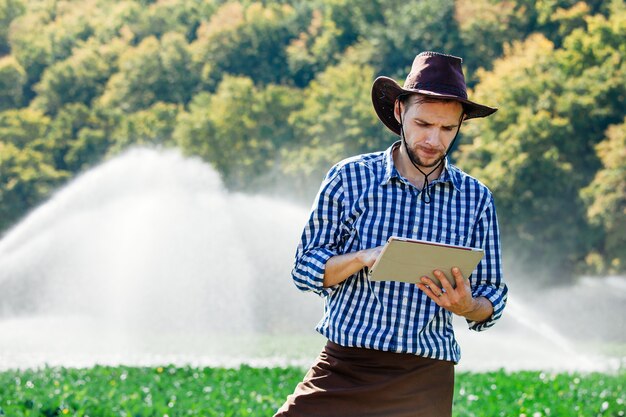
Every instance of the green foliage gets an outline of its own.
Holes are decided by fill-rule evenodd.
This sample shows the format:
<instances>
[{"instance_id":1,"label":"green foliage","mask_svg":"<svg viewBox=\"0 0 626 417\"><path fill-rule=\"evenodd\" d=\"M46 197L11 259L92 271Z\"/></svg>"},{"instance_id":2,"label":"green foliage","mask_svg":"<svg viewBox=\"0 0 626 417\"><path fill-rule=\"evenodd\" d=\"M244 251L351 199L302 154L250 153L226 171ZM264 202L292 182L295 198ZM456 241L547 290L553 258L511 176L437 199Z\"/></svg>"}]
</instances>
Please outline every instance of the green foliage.
<instances>
[{"instance_id":1,"label":"green foliage","mask_svg":"<svg viewBox=\"0 0 626 417\"><path fill-rule=\"evenodd\" d=\"M12 143L0 141L0 229L5 229L15 221L20 215L47 198L52 190L61 183L63 179L67 178L67 173L58 171L49 163L46 155L32 148L20 149Z\"/></svg>"},{"instance_id":2,"label":"green foliage","mask_svg":"<svg viewBox=\"0 0 626 417\"><path fill-rule=\"evenodd\" d=\"M137 47L131 47L122 53L118 63L119 71L110 78L98 104L106 108L118 108L126 112L132 112L149 107L159 101L184 104L188 102L195 90L198 80L197 74L184 36L177 33L168 33L160 40L154 37L145 38Z\"/></svg>"},{"instance_id":3,"label":"green foliage","mask_svg":"<svg viewBox=\"0 0 626 417\"><path fill-rule=\"evenodd\" d=\"M51 157L46 151L44 144L46 133L50 120L37 111L27 110L10 110L0 113L0 230L6 228L20 216L49 195L51 191L67 177L67 172L56 169Z\"/></svg>"},{"instance_id":4,"label":"green foliage","mask_svg":"<svg viewBox=\"0 0 626 417\"><path fill-rule=\"evenodd\" d=\"M392 74L405 77L409 70L417 51L429 50L442 51L458 55L464 55L458 36L457 22L454 18L455 4L454 0L429 1L423 0L409 2L398 0L394 0L389 2L385 2L382 11L384 22L370 29L370 35L366 37L378 47L378 58L375 67L385 74Z\"/></svg>"},{"instance_id":5,"label":"green foliage","mask_svg":"<svg viewBox=\"0 0 626 417\"><path fill-rule=\"evenodd\" d=\"M41 12L39 13L29 13L21 16L13 20L9 37L11 53L17 61L25 70L27 74L27 82L24 88L26 98L30 100L34 94L30 91L33 84L37 82L45 69L52 62L52 52L51 39L41 35L40 31L33 31L32 28L44 26L49 20L48 16Z\"/></svg>"},{"instance_id":6,"label":"green foliage","mask_svg":"<svg viewBox=\"0 0 626 417\"><path fill-rule=\"evenodd\" d=\"M299 105L299 95L294 93L290 88L271 85L263 89L257 88L251 79L244 77L225 76L214 94L202 93L196 95L190 104L188 113L181 114L174 136L178 144L188 153L198 155L210 162L221 172L227 185L253 189L263 183L262 174L268 174L276 162L278 150L292 136L287 120L288 115Z\"/></svg>"},{"instance_id":7,"label":"green foliage","mask_svg":"<svg viewBox=\"0 0 626 417\"><path fill-rule=\"evenodd\" d=\"M496 416L566 416L571 417L604 416L622 416L626 411L624 389L626 382L626 375L622 372L615 375L605 375L596 373L586 374L555 374L533 371L523 371L510 374L502 371L480 374L464 373L456 377L456 387L454 405L454 415L461 417Z\"/></svg>"},{"instance_id":8,"label":"green foliage","mask_svg":"<svg viewBox=\"0 0 626 417\"><path fill-rule=\"evenodd\" d=\"M369 38L375 29L383 23L383 10L389 6L377 0L365 2L357 0L320 0L316 6L311 12L307 28L301 32L297 38L293 39L287 49L289 67L293 80L297 86L304 87L318 74L325 70L327 66L338 64L341 60L351 59L345 56L351 54L350 49L367 50L366 58L360 61L366 64L372 62L374 58L378 60L380 51L371 51L367 49L376 41Z\"/></svg>"},{"instance_id":9,"label":"green foliage","mask_svg":"<svg viewBox=\"0 0 626 417\"><path fill-rule=\"evenodd\" d=\"M97 43L106 44L117 38L122 39L130 44L136 45L143 39L133 33L133 28L137 25L144 15L145 9L139 2L133 1L111 1L101 0L102 4L99 5L99 11L107 18L97 18L93 19L94 33L91 39Z\"/></svg>"},{"instance_id":10,"label":"green foliage","mask_svg":"<svg viewBox=\"0 0 626 417\"><path fill-rule=\"evenodd\" d=\"M587 257L587 261L594 266L597 273L623 274L626 270L626 236L624 232L626 228L626 118L622 124L610 126L606 134L606 138L596 146L597 153L601 159L603 167L597 172L593 181L580 192L587 202L587 215L591 222L601 226L604 231L604 240L598 250Z\"/></svg>"},{"instance_id":11,"label":"green foliage","mask_svg":"<svg viewBox=\"0 0 626 417\"><path fill-rule=\"evenodd\" d=\"M111 145L111 115L96 109L92 109L81 103L72 103L63 107L52 121L46 134L44 145L48 153L53 156L55 166L60 169L76 173L99 161Z\"/></svg>"},{"instance_id":12,"label":"green foliage","mask_svg":"<svg viewBox=\"0 0 626 417\"><path fill-rule=\"evenodd\" d=\"M21 149L25 149L29 147L42 151L41 146L44 141L48 127L50 124L50 119L38 111L30 109L14 109L0 112L0 137L3 142L11 143Z\"/></svg>"},{"instance_id":13,"label":"green foliage","mask_svg":"<svg viewBox=\"0 0 626 417\"><path fill-rule=\"evenodd\" d=\"M498 105L502 110L486 120L471 123L466 132L472 144L462 147L461 165L491 186L496 196L505 240L510 246L518 249L515 261L525 264L534 274L533 265L547 266L547 276L551 281L585 268L584 258L597 243L596 231L586 220L586 207L578 191L590 182L600 165L593 147L603 139L603 132L609 124L619 122L623 116L623 99L626 95L626 67L622 60L624 45L620 40L626 36L625 7L616 7L610 18L595 16L587 19L587 29L576 29L564 40L562 49L558 49L542 35L535 35L506 49L505 56L496 61L491 72L480 72L480 82L473 95L477 100Z\"/></svg>"},{"instance_id":14,"label":"green foliage","mask_svg":"<svg viewBox=\"0 0 626 417\"><path fill-rule=\"evenodd\" d=\"M93 2L77 7L71 2L27 2L27 7L32 8L28 12L13 20L10 29L9 41L11 52L26 70L28 74L28 89L38 82L45 68L52 63L65 59L70 56L74 47L80 42L86 40L94 34L92 23L100 12Z\"/></svg>"},{"instance_id":15,"label":"green foliage","mask_svg":"<svg viewBox=\"0 0 626 417\"><path fill-rule=\"evenodd\" d=\"M23 99L23 87L26 82L26 73L19 63L11 56L0 58L0 111L12 108L20 107Z\"/></svg>"},{"instance_id":16,"label":"green foliage","mask_svg":"<svg viewBox=\"0 0 626 417\"><path fill-rule=\"evenodd\" d=\"M17 17L23 14L26 10L25 3L21 0L0 0L0 57L10 52L10 47L8 41L9 28L12 21Z\"/></svg>"},{"instance_id":17,"label":"green foliage","mask_svg":"<svg viewBox=\"0 0 626 417\"><path fill-rule=\"evenodd\" d=\"M204 22L198 30L198 38L192 45L197 61L203 66L202 73L204 85L211 90L225 73L251 78L256 83L278 83L285 81L286 73L282 69L288 67L285 48L296 35L295 20L297 16L293 8L287 5L253 3L247 7L238 2L227 2L218 9L208 22Z\"/></svg>"},{"instance_id":18,"label":"green foliage","mask_svg":"<svg viewBox=\"0 0 626 417\"><path fill-rule=\"evenodd\" d=\"M528 5L521 1L475 0L456 0L455 5L455 19L458 23L459 31L459 36L465 50L472 51L469 55L459 52L464 58L464 63L468 69L469 82L473 85L476 81L472 76L477 68L485 68L490 69L492 62L502 54L504 45L518 39L522 39L527 31L532 18Z\"/></svg>"},{"instance_id":19,"label":"green foliage","mask_svg":"<svg viewBox=\"0 0 626 417\"><path fill-rule=\"evenodd\" d=\"M300 87L306 86L320 69L328 65L339 51L340 47L337 41L342 31L333 20L324 16L322 10L313 10L308 28L304 31L287 46L286 51L289 70L293 76L293 80L296 85Z\"/></svg>"},{"instance_id":20,"label":"green foliage","mask_svg":"<svg viewBox=\"0 0 626 417\"><path fill-rule=\"evenodd\" d=\"M0 409L4 414L13 416L66 415L80 416L95 415L103 417L124 415L141 416L183 415L200 416L218 416L233 415L246 416L271 415L278 407L282 396L302 374L301 369L257 369L245 366L239 369L177 368L173 366L153 368L139 368L123 367L115 368L98 366L92 369L74 369L48 368L41 371L5 372L0 375Z\"/></svg>"},{"instance_id":21,"label":"green foliage","mask_svg":"<svg viewBox=\"0 0 626 417\"><path fill-rule=\"evenodd\" d=\"M439 1L283 0L265 1L243 0L103 0L75 1L0 0L0 138L16 177L29 191L10 204L0 201L7 219L17 219L64 179L132 145L180 146L186 154L202 156L220 172L229 188L243 190L270 189L274 180L284 182L275 189L288 190L309 202L327 168L346 156L386 148L394 139L376 118L368 96L374 76L382 74L402 80L418 50L437 50L463 56L466 74L475 100L500 107L500 111L488 119L471 121L463 130L458 164L492 187L498 204L505 248L516 255L506 262L548 266L547 277L624 271L622 230L621 191L614 179L620 170L606 155L606 146L618 154L626 91L626 14L623 0L449 0ZM28 172L41 172L41 179L21 177L20 163ZM0 185L3 195L17 196L7 181Z\"/></svg>"},{"instance_id":22,"label":"green foliage","mask_svg":"<svg viewBox=\"0 0 626 417\"><path fill-rule=\"evenodd\" d=\"M310 191L317 186L330 167L340 160L355 154L381 149L387 140L384 136L379 122L371 105L370 93L373 71L371 67L345 62L335 66L329 67L312 81L305 91L303 107L290 116L290 123L294 127L298 141L290 143L290 147L283 149L284 171L289 174L300 188Z\"/></svg>"},{"instance_id":23,"label":"green foliage","mask_svg":"<svg viewBox=\"0 0 626 417\"><path fill-rule=\"evenodd\" d=\"M130 23L128 27L138 41L150 37L155 37L159 38L168 33L175 32L184 35L187 41L195 39L196 31L202 22L210 18L217 7L215 0L172 0L168 1L160 1L149 4L147 8L142 9Z\"/></svg>"},{"instance_id":24,"label":"green foliage","mask_svg":"<svg viewBox=\"0 0 626 417\"><path fill-rule=\"evenodd\" d=\"M245 365L237 369L178 367L172 366L149 368L98 366L88 369L45 368L40 370L8 371L0 373L0 414L15 417L61 415L83 416L92 415L103 417L124 415L141 416L185 415L196 416L270 416L279 408L305 374L302 368L253 368ZM624 395L625 376L623 372L611 375L597 373L585 374L554 374L539 372L511 372L497 371L485 373L459 373L456 377L453 415L461 417L510 415L583 417L600 415L617 417L624 414L626 399Z\"/></svg>"},{"instance_id":25,"label":"green foliage","mask_svg":"<svg viewBox=\"0 0 626 417\"><path fill-rule=\"evenodd\" d=\"M132 145L170 146L174 145L173 136L173 132L176 126L177 116L182 110L182 106L168 103L158 102L147 109L135 112L126 116L121 116L112 134L113 144L108 152L117 153Z\"/></svg>"},{"instance_id":26,"label":"green foliage","mask_svg":"<svg viewBox=\"0 0 626 417\"><path fill-rule=\"evenodd\" d=\"M41 80L35 87L38 96L32 101L32 106L42 110L48 114L56 114L63 105L70 103L81 103L89 106L95 98L99 97L103 92L108 79L118 69L116 65L119 55L125 46L120 40L104 45L97 45L92 42L88 43L74 50L71 56L48 67L44 72Z\"/></svg>"}]
</instances>

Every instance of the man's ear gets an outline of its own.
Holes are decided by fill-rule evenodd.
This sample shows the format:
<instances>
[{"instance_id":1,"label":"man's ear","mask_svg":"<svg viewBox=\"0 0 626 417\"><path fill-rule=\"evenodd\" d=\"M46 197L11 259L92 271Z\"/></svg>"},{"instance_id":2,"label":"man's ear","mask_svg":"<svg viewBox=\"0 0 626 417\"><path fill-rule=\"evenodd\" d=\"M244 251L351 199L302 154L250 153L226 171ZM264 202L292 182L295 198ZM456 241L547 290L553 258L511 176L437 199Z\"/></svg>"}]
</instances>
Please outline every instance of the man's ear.
<instances>
[{"instance_id":1,"label":"man's ear","mask_svg":"<svg viewBox=\"0 0 626 417\"><path fill-rule=\"evenodd\" d=\"M401 123L401 118L400 116L402 108L401 109L401 104L399 99L396 99L395 103L394 104L394 116L397 122L400 123Z\"/></svg>"}]
</instances>

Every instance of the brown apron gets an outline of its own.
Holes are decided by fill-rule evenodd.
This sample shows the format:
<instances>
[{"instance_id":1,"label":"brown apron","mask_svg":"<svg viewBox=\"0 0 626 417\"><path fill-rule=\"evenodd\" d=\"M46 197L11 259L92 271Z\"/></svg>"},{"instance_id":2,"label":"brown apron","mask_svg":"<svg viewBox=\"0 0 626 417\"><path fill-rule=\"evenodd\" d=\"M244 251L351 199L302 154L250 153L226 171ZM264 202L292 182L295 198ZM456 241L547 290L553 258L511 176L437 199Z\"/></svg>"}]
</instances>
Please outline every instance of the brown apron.
<instances>
[{"instance_id":1,"label":"brown apron","mask_svg":"<svg viewBox=\"0 0 626 417\"><path fill-rule=\"evenodd\" d=\"M274 417L309 417L313 416L326 417L364 417L368 416L393 417L450 417L452 412L452 403L454 388L454 362L425 358L411 354L387 352L361 348L344 347L329 341L304 378Z\"/></svg>"}]
</instances>

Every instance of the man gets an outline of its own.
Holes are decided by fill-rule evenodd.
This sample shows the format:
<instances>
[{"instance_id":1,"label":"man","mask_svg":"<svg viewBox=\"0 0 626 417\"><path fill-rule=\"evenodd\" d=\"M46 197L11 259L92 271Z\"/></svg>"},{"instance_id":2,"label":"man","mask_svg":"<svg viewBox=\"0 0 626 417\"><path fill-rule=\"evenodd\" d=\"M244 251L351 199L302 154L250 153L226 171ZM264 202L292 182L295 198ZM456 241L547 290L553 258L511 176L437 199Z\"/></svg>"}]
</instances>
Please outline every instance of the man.
<instances>
[{"instance_id":1,"label":"man","mask_svg":"<svg viewBox=\"0 0 626 417\"><path fill-rule=\"evenodd\" d=\"M353 157L339 163L330 170L320 189L297 251L293 279L299 289L316 293L325 298L324 315L316 330L329 339L315 364L275 416L386 416L422 416L443 417L451 415L454 380L454 364L460 360L460 350L453 333L452 313L465 317L471 329L478 331L491 327L501 315L506 302L507 288L502 279L499 233L493 197L487 187L451 164L446 158L464 120L491 115L497 109L468 101L460 58L433 52L424 52L417 56L402 88L388 77L377 77L372 88L373 104L379 119L401 139L385 151ZM464 277L458 270L434 272L444 287L439 287L423 276L418 284L369 281L367 274L390 235L481 248L486 253L471 277ZM456 289L443 277L450 273L456 282Z\"/></svg>"}]
</instances>

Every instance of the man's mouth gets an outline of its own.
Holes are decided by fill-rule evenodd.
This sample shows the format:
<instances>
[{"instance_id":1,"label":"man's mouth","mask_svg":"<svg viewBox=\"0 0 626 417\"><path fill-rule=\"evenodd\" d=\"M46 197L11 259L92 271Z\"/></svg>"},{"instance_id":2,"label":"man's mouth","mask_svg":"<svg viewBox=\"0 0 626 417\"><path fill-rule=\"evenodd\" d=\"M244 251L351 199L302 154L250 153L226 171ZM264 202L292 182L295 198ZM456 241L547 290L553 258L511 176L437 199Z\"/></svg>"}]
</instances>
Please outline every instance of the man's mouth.
<instances>
[{"instance_id":1,"label":"man's mouth","mask_svg":"<svg viewBox=\"0 0 626 417\"><path fill-rule=\"evenodd\" d=\"M437 149L431 148L425 148L421 147L423 148L419 148L419 152L420 151L424 154L431 157L437 156L439 155L439 151Z\"/></svg>"}]
</instances>

